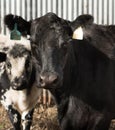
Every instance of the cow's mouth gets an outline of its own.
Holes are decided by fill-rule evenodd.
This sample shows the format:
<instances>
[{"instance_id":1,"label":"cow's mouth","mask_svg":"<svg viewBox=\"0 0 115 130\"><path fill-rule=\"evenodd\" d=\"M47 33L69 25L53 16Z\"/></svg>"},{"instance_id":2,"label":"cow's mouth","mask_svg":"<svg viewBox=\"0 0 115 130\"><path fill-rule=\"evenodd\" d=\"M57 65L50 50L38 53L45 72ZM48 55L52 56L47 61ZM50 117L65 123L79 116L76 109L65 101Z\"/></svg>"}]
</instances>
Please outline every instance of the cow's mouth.
<instances>
[{"instance_id":1,"label":"cow's mouth","mask_svg":"<svg viewBox=\"0 0 115 130\"><path fill-rule=\"evenodd\" d=\"M62 84L61 80L60 82L57 82L53 84L49 84L43 83L42 82L36 87L41 88L42 88L50 90L53 90L59 88Z\"/></svg>"},{"instance_id":2,"label":"cow's mouth","mask_svg":"<svg viewBox=\"0 0 115 130\"><path fill-rule=\"evenodd\" d=\"M11 83L11 85L12 89L17 90L22 90L27 88L28 86L26 82L22 82L24 83Z\"/></svg>"},{"instance_id":3,"label":"cow's mouth","mask_svg":"<svg viewBox=\"0 0 115 130\"><path fill-rule=\"evenodd\" d=\"M53 89L57 88L57 85L58 87L61 81L58 75L56 74L41 74L38 81L39 82L39 86L37 86L42 88L49 89Z\"/></svg>"}]
</instances>

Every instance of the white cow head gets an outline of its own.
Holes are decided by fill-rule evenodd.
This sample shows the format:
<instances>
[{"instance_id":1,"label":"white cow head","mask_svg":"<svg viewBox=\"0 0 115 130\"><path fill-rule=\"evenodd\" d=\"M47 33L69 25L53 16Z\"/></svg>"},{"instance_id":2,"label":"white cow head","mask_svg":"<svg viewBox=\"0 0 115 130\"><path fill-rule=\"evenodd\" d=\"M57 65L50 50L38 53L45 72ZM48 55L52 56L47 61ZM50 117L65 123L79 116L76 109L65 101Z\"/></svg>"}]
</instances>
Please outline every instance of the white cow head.
<instances>
[{"instance_id":1,"label":"white cow head","mask_svg":"<svg viewBox=\"0 0 115 130\"><path fill-rule=\"evenodd\" d=\"M5 40L1 39L1 36L0 39L0 52L4 52L2 53L6 54L6 63L5 68L6 66L6 71L8 75L11 85L12 88L18 90L20 90L26 88L28 86L28 82L31 76L32 69L31 56L31 47L29 41L25 39L21 40L11 40L9 39Z\"/></svg>"}]
</instances>

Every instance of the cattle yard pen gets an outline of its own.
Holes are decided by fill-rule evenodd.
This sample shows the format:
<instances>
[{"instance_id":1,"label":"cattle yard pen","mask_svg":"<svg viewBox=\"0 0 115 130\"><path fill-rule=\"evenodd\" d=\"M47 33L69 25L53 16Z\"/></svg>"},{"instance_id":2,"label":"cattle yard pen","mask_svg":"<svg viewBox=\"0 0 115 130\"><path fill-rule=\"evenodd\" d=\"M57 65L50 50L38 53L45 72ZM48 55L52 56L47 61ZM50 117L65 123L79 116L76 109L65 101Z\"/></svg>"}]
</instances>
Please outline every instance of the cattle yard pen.
<instances>
[{"instance_id":1,"label":"cattle yard pen","mask_svg":"<svg viewBox=\"0 0 115 130\"><path fill-rule=\"evenodd\" d=\"M33 19L37 17L39 17L47 13L48 12L53 12L57 14L60 17L65 18L63 19L74 20L78 15L85 14L90 14L94 16L94 21L99 24L115 24L115 0L0 0L0 28L2 29L1 33L5 34L9 34L8 30L6 28L3 23L4 14L5 15L11 13L17 15L19 15L28 20Z\"/></svg>"}]
</instances>

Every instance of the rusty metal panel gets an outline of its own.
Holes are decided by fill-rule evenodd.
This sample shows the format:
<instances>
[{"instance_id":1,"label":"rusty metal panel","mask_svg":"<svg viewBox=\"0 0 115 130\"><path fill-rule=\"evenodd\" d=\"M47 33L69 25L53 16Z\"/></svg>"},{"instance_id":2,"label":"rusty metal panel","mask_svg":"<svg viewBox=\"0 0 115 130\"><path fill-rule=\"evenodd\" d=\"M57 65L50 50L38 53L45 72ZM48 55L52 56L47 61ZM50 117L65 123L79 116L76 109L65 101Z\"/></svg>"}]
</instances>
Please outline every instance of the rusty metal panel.
<instances>
[{"instance_id":1,"label":"rusty metal panel","mask_svg":"<svg viewBox=\"0 0 115 130\"><path fill-rule=\"evenodd\" d=\"M24 18L28 20L45 15L48 12L53 12L57 14L58 16L68 20L73 20L78 16L82 14L90 14L94 16L94 22L100 24L115 24L115 0L0 0L0 30L2 29L1 33L5 34L9 34L8 29L4 26L4 22L3 21L4 15L11 13L16 15L20 15Z\"/></svg>"}]
</instances>

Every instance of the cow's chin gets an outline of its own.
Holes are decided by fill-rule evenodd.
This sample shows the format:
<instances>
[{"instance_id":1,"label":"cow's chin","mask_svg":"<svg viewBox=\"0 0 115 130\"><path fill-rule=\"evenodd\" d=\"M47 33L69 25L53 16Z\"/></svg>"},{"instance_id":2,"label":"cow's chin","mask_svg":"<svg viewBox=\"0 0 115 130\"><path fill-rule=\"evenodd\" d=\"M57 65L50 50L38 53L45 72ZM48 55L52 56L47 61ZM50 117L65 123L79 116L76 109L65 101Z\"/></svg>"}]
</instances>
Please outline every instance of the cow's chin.
<instances>
[{"instance_id":1,"label":"cow's chin","mask_svg":"<svg viewBox=\"0 0 115 130\"><path fill-rule=\"evenodd\" d=\"M54 90L60 88L60 87L62 84L62 82L58 82L58 83L50 85L42 84L40 84L36 87L45 89L50 90Z\"/></svg>"},{"instance_id":2,"label":"cow's chin","mask_svg":"<svg viewBox=\"0 0 115 130\"><path fill-rule=\"evenodd\" d=\"M25 89L27 89L28 85L25 83L22 84L18 86L12 84L11 86L13 90L18 90L19 91Z\"/></svg>"}]
</instances>

